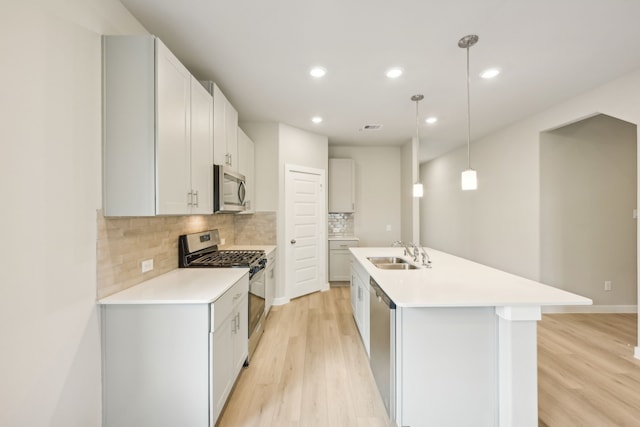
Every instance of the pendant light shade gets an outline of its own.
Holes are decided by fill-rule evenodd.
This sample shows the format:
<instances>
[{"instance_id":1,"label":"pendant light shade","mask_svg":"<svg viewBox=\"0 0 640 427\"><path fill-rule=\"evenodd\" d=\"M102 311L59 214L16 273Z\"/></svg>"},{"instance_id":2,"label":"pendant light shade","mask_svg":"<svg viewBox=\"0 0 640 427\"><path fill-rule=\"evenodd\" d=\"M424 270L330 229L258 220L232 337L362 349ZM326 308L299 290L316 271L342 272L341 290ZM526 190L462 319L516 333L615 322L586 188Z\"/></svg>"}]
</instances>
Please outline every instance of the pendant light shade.
<instances>
[{"instance_id":1,"label":"pendant light shade","mask_svg":"<svg viewBox=\"0 0 640 427\"><path fill-rule=\"evenodd\" d=\"M461 186L462 190L477 190L477 174L475 170L471 169L466 169L468 170L463 171L461 175Z\"/></svg>"},{"instance_id":2,"label":"pendant light shade","mask_svg":"<svg viewBox=\"0 0 640 427\"><path fill-rule=\"evenodd\" d=\"M424 191L423 184L418 182L417 182L413 184L413 197L418 198L419 198L423 197L424 193Z\"/></svg>"},{"instance_id":3,"label":"pendant light shade","mask_svg":"<svg viewBox=\"0 0 640 427\"><path fill-rule=\"evenodd\" d=\"M467 35L459 40L458 47L466 49L467 59L467 65L466 72L467 80L466 84L467 92L467 154L468 166L466 170L461 173L461 186L462 190L476 190L478 185L476 171L471 168L470 153L470 92L469 88L470 84L469 61L469 48L477 43L479 39L477 35Z\"/></svg>"},{"instance_id":4,"label":"pendant light shade","mask_svg":"<svg viewBox=\"0 0 640 427\"><path fill-rule=\"evenodd\" d=\"M416 175L418 174L417 171L419 166L417 158L418 154L419 136L419 110L418 106L420 101L424 99L424 96L421 94L415 94L410 99L416 103L416 138L413 145L414 171L414 175L413 179L415 180L413 187L412 193L414 198L419 198L423 197L424 193L423 184L419 182Z\"/></svg>"}]
</instances>

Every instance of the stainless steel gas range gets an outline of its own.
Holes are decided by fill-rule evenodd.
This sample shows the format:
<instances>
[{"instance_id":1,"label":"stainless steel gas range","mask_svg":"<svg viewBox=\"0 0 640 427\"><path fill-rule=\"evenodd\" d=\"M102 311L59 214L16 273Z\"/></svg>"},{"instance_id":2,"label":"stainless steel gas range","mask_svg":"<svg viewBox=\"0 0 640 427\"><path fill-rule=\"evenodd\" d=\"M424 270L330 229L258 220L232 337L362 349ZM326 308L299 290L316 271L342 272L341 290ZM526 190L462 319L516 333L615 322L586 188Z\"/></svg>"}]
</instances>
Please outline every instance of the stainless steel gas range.
<instances>
[{"instance_id":1,"label":"stainless steel gas range","mask_svg":"<svg viewBox=\"0 0 640 427\"><path fill-rule=\"evenodd\" d=\"M264 251L258 250L219 250L220 239L218 229L179 236L179 268L249 268L249 295L248 322L249 358L250 360L264 330L265 294L265 283L264 270L267 260Z\"/></svg>"}]
</instances>

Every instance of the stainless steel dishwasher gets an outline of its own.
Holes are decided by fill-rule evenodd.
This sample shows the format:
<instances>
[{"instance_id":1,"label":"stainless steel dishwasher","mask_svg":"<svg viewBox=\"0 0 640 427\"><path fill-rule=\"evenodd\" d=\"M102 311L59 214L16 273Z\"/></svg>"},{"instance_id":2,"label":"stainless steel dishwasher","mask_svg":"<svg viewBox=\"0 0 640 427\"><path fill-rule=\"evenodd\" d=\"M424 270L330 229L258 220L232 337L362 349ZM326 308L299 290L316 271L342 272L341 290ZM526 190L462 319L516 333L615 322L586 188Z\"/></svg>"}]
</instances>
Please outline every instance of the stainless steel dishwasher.
<instances>
[{"instance_id":1,"label":"stainless steel dishwasher","mask_svg":"<svg viewBox=\"0 0 640 427\"><path fill-rule=\"evenodd\" d=\"M370 365L378 388L391 422L395 421L395 351L395 339L396 305L383 291L373 278L370 279Z\"/></svg>"}]
</instances>

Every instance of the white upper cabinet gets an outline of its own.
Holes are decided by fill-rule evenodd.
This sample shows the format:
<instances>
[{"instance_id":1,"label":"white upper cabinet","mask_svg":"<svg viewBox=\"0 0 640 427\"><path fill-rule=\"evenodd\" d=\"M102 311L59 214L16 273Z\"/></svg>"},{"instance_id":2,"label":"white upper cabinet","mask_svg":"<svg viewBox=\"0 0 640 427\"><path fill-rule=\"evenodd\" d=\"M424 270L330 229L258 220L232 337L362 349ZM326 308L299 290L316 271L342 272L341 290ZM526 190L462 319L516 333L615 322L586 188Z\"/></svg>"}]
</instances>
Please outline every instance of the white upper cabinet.
<instances>
[{"instance_id":1,"label":"white upper cabinet","mask_svg":"<svg viewBox=\"0 0 640 427\"><path fill-rule=\"evenodd\" d=\"M192 204L191 209L193 214L211 214L213 210L213 152L214 148L213 141L213 98L196 79L192 77L191 94L191 174Z\"/></svg>"},{"instance_id":2,"label":"white upper cabinet","mask_svg":"<svg viewBox=\"0 0 640 427\"><path fill-rule=\"evenodd\" d=\"M246 210L241 213L253 213L255 204L254 196L255 194L255 146L253 142L239 126L237 132L238 172L245 176L246 190L246 195L245 199L246 203Z\"/></svg>"},{"instance_id":3,"label":"white upper cabinet","mask_svg":"<svg viewBox=\"0 0 640 427\"><path fill-rule=\"evenodd\" d=\"M238 170L238 142L237 138L238 115L237 111L227 99L223 93L217 85L212 83L209 91L213 94L214 106L214 163L220 165L225 165L236 171Z\"/></svg>"},{"instance_id":4,"label":"white upper cabinet","mask_svg":"<svg viewBox=\"0 0 640 427\"><path fill-rule=\"evenodd\" d=\"M152 36L103 36L103 100L104 104L103 165L103 207L105 216L143 216L196 214L213 213L213 99L160 40Z\"/></svg>"},{"instance_id":5,"label":"white upper cabinet","mask_svg":"<svg viewBox=\"0 0 640 427\"><path fill-rule=\"evenodd\" d=\"M355 212L356 208L355 203L355 162L351 159L329 159L329 192L328 196L329 200L329 212L334 213L348 213Z\"/></svg>"}]
</instances>

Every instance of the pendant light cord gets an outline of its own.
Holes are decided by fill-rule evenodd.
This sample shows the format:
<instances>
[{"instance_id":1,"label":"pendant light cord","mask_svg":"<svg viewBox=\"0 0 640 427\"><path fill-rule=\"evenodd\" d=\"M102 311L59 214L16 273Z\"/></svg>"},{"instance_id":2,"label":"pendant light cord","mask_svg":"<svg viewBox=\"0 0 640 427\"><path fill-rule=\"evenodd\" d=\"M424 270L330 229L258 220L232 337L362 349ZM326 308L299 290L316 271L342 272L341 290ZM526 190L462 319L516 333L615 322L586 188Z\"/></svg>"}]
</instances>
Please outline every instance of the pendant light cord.
<instances>
[{"instance_id":1,"label":"pendant light cord","mask_svg":"<svg viewBox=\"0 0 640 427\"><path fill-rule=\"evenodd\" d=\"M419 100L417 100L415 101L416 105L416 143L419 147Z\"/></svg>"},{"instance_id":2,"label":"pendant light cord","mask_svg":"<svg viewBox=\"0 0 640 427\"><path fill-rule=\"evenodd\" d=\"M468 169L471 169L470 156L470 83L469 60L469 50L470 46L467 46L466 50L467 52L467 126L468 130L467 135L467 139Z\"/></svg>"}]
</instances>

